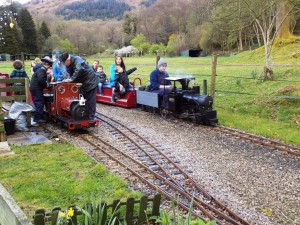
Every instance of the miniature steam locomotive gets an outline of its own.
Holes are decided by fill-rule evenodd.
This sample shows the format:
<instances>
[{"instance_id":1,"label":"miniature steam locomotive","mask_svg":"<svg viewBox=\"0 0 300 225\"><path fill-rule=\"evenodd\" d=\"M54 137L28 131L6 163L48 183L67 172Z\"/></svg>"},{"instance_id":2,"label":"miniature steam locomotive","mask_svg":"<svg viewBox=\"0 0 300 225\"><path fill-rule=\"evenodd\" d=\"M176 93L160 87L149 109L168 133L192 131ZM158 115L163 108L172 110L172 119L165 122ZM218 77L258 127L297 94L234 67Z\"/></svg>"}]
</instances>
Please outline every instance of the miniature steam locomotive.
<instances>
[{"instance_id":1,"label":"miniature steam locomotive","mask_svg":"<svg viewBox=\"0 0 300 225\"><path fill-rule=\"evenodd\" d=\"M153 109L164 116L171 114L174 116L179 118L191 120L197 123L205 125L216 125L218 121L217 116L217 112L213 108L213 98L205 93L200 95L200 86L196 85L192 87L188 87L191 80L195 80L195 78L187 78L169 77L164 80L168 80L173 82L173 88L171 92L167 93L167 103L165 107L162 106L162 98L156 93L145 91L146 87L139 88L137 91L137 104L141 105L145 110ZM204 82L204 90L206 90L206 82ZM178 88L179 84L181 85L181 88Z\"/></svg>"},{"instance_id":2,"label":"miniature steam locomotive","mask_svg":"<svg viewBox=\"0 0 300 225\"><path fill-rule=\"evenodd\" d=\"M64 126L71 130L79 129L84 128L96 127L100 124L98 120L91 120L89 116L88 110L85 104L85 100L80 92L81 83L67 83L53 82L49 84L49 88L44 90L45 106L47 117L49 119L60 123Z\"/></svg>"},{"instance_id":3,"label":"miniature steam locomotive","mask_svg":"<svg viewBox=\"0 0 300 225\"><path fill-rule=\"evenodd\" d=\"M108 82L103 85L103 91L104 95L101 95L97 92L96 96L97 102L128 108L139 106L148 111L153 111L165 116L172 115L181 118L191 120L197 123L207 125L216 125L218 121L217 117L217 113L213 108L213 101L212 97L206 94L207 86L205 81L204 84L204 93L200 95L200 87L195 85L193 87L189 87L189 82L196 79L194 78L186 78L170 77L165 79L167 79L174 83L172 92L168 93L168 102L167 107L162 107L162 98L156 93L147 91L145 86L141 86L141 78L135 78L132 84L132 87L127 90L124 96L123 96L114 103L111 102L111 89ZM135 87L135 82L139 80L139 87ZM179 88L180 84L182 88Z\"/></svg>"}]
</instances>

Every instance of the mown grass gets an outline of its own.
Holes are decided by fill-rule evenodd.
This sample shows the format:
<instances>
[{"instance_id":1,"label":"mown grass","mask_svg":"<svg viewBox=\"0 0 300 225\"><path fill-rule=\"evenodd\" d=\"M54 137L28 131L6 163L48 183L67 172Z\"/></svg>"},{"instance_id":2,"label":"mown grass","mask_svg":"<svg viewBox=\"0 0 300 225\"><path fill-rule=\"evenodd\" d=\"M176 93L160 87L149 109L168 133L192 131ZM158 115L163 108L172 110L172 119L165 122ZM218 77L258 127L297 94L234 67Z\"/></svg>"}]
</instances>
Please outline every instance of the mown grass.
<instances>
[{"instance_id":1,"label":"mown grass","mask_svg":"<svg viewBox=\"0 0 300 225\"><path fill-rule=\"evenodd\" d=\"M22 146L21 147L13 146L12 147L16 154L11 156L0 158L0 171L1 169L0 180L1 184L5 186L21 208L30 218L36 209L43 208L49 210L56 206L66 207L75 204L82 207L88 200L92 196L99 200L100 199L110 202L116 199L122 199L123 201L130 196L140 198L140 193L129 191L127 182L115 176L102 165L97 163L88 156L80 149L66 142L55 142L51 144L45 144Z\"/></svg>"}]
</instances>

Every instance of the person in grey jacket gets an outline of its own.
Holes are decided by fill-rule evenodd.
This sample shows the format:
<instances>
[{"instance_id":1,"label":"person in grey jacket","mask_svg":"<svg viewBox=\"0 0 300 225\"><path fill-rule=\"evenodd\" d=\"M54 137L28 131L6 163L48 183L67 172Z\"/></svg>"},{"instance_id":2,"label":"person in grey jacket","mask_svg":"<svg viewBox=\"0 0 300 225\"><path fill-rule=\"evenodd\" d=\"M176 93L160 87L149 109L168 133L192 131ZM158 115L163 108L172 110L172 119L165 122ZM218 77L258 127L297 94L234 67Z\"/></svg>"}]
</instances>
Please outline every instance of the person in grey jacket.
<instances>
[{"instance_id":1,"label":"person in grey jacket","mask_svg":"<svg viewBox=\"0 0 300 225\"><path fill-rule=\"evenodd\" d=\"M89 112L90 118L91 119L95 119L96 107L96 89L99 82L99 77L97 76L96 75L94 70L91 65L88 64L85 60L78 56L74 56L69 54L70 53L63 53L59 58L59 60L61 64L65 65L67 73L71 76L69 77L71 78L63 80L66 82L76 82L81 83L83 84L81 88L83 96L86 100L86 104Z\"/></svg>"}]
</instances>

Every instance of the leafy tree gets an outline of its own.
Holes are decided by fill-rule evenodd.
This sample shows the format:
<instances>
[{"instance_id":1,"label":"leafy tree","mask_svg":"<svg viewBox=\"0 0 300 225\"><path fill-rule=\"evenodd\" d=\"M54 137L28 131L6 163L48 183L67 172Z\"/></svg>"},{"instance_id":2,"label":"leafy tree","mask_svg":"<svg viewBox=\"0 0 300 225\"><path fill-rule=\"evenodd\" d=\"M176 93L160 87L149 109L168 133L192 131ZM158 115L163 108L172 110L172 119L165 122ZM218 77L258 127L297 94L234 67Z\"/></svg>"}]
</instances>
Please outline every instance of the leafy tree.
<instances>
[{"instance_id":1,"label":"leafy tree","mask_svg":"<svg viewBox=\"0 0 300 225\"><path fill-rule=\"evenodd\" d=\"M166 51L166 46L162 43L158 44L152 44L149 50L151 54L152 53L160 55L164 55Z\"/></svg>"},{"instance_id":2,"label":"leafy tree","mask_svg":"<svg viewBox=\"0 0 300 225\"><path fill-rule=\"evenodd\" d=\"M125 13L123 19L123 31L125 34L125 39L124 43L125 47L136 34L137 30L137 26L138 20L137 15L133 13Z\"/></svg>"},{"instance_id":3,"label":"leafy tree","mask_svg":"<svg viewBox=\"0 0 300 225\"><path fill-rule=\"evenodd\" d=\"M178 45L178 39L176 35L174 34L172 34L169 38L168 45L166 46L166 50L170 55L171 53L171 55L176 53L176 49Z\"/></svg>"},{"instance_id":4,"label":"leafy tree","mask_svg":"<svg viewBox=\"0 0 300 225\"><path fill-rule=\"evenodd\" d=\"M53 49L60 49L60 42L63 40L57 35L51 35L45 42L45 43L42 48L42 52L47 52L51 51L51 53Z\"/></svg>"},{"instance_id":5,"label":"leafy tree","mask_svg":"<svg viewBox=\"0 0 300 225\"><path fill-rule=\"evenodd\" d=\"M60 41L59 44L59 49L60 49L64 52L74 53L78 53L78 48L76 48L68 39L64 39Z\"/></svg>"},{"instance_id":6,"label":"leafy tree","mask_svg":"<svg viewBox=\"0 0 300 225\"><path fill-rule=\"evenodd\" d=\"M143 54L148 52L150 47L151 47L151 44L150 43L146 41L146 37L142 34L137 34L131 41L130 43L139 50L140 53Z\"/></svg>"},{"instance_id":7,"label":"leafy tree","mask_svg":"<svg viewBox=\"0 0 300 225\"><path fill-rule=\"evenodd\" d=\"M34 22L32 17L28 10L25 8L20 10L18 19L17 19L19 27L21 28L23 37L22 40L22 51L30 53L34 53L34 54L38 53L37 36L37 31L36 31Z\"/></svg>"}]
</instances>

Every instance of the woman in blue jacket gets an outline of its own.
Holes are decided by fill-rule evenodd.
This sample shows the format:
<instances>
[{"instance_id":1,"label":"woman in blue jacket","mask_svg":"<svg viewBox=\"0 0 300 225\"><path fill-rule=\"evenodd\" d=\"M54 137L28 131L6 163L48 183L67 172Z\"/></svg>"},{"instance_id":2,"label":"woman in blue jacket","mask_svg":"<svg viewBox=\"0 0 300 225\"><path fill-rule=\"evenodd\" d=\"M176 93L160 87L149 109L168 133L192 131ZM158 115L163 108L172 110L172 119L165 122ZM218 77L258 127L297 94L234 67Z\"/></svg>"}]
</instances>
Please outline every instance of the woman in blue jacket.
<instances>
[{"instance_id":1,"label":"woman in blue jacket","mask_svg":"<svg viewBox=\"0 0 300 225\"><path fill-rule=\"evenodd\" d=\"M112 89L112 102L115 103L115 98L118 93L123 94L126 92L126 88L129 88L131 85L129 83L128 75L135 71L137 68L135 67L127 71L126 72L126 67L124 62L122 56L118 55L115 58L115 63L112 64L110 68L110 85Z\"/></svg>"}]
</instances>

